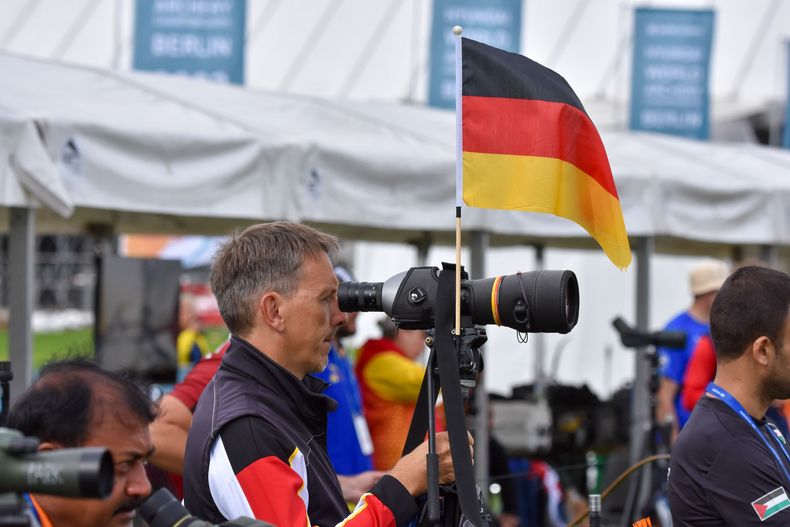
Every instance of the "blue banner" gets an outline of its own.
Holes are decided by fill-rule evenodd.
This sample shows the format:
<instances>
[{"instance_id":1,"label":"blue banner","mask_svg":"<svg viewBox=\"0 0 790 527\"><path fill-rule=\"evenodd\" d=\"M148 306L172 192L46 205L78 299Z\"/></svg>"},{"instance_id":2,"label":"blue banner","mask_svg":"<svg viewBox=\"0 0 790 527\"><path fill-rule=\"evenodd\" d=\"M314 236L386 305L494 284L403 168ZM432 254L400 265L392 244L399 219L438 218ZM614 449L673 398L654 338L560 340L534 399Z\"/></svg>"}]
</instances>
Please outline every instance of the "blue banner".
<instances>
[{"instance_id":1,"label":"blue banner","mask_svg":"<svg viewBox=\"0 0 790 527\"><path fill-rule=\"evenodd\" d=\"M508 51L521 52L522 0L434 0L431 39L429 85L428 101L431 106L446 108L455 108L455 52L452 28L457 25L463 27L463 36Z\"/></svg>"},{"instance_id":2,"label":"blue banner","mask_svg":"<svg viewBox=\"0 0 790 527\"><path fill-rule=\"evenodd\" d=\"M653 131L694 138L705 139L709 137L709 70L715 12L711 10L683 10L638 8L635 12L631 97L629 125L630 129Z\"/></svg>"},{"instance_id":3,"label":"blue banner","mask_svg":"<svg viewBox=\"0 0 790 527\"><path fill-rule=\"evenodd\" d=\"M137 0L135 12L134 52L133 69L188 75L227 83L244 84L244 73L246 0Z\"/></svg>"},{"instance_id":4,"label":"blue banner","mask_svg":"<svg viewBox=\"0 0 790 527\"><path fill-rule=\"evenodd\" d=\"M785 118L784 124L783 147L790 149L790 40L787 43L787 94Z\"/></svg>"}]
</instances>

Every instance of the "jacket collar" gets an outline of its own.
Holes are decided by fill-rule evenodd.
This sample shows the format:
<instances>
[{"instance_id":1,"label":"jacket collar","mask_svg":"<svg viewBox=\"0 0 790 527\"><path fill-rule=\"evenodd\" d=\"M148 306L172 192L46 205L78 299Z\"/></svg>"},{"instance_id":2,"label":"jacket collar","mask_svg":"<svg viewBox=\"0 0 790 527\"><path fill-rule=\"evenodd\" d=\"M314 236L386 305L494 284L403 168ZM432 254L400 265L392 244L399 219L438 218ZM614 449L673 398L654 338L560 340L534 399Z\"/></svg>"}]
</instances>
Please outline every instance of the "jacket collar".
<instances>
[{"instance_id":1,"label":"jacket collar","mask_svg":"<svg viewBox=\"0 0 790 527\"><path fill-rule=\"evenodd\" d=\"M322 393L330 384L309 374L301 382L297 377L267 356L254 346L239 336L232 335L230 345L222 360L222 367L230 368L254 381L258 385L284 399L289 407L306 418L310 426L321 433L325 433L326 411L336 409L337 402Z\"/></svg>"}]
</instances>

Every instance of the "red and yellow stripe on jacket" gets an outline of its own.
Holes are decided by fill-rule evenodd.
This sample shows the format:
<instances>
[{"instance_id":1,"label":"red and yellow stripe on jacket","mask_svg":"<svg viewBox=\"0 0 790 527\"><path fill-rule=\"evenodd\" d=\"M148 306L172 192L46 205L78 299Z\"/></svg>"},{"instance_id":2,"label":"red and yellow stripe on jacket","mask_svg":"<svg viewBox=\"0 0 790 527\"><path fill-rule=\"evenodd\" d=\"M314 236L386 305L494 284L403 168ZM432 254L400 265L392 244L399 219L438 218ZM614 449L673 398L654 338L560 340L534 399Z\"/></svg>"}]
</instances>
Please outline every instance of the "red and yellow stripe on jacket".
<instances>
[{"instance_id":1,"label":"red and yellow stripe on jacket","mask_svg":"<svg viewBox=\"0 0 790 527\"><path fill-rule=\"evenodd\" d=\"M463 199L467 206L549 213L572 220L584 228L599 244L614 264L623 269L631 262L631 255L618 195L604 147L597 130L570 86L559 74L525 57L464 38L462 42L463 74L462 102L463 182Z\"/></svg>"}]
</instances>

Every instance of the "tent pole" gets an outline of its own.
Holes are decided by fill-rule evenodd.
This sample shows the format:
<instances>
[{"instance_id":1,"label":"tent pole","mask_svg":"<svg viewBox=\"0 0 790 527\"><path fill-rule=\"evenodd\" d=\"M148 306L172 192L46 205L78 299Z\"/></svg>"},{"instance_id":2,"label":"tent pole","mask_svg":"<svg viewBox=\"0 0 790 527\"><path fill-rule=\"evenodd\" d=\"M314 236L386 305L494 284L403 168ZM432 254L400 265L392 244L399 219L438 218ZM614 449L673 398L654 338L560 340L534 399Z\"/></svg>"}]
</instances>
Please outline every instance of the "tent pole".
<instances>
[{"instance_id":1,"label":"tent pole","mask_svg":"<svg viewBox=\"0 0 790 527\"><path fill-rule=\"evenodd\" d=\"M646 348L640 348L636 350L635 365L635 374L631 407L631 421L629 459L629 465L633 465L646 455L645 449L646 443L646 433L650 425L650 405L649 380L650 374ZM649 331L650 280L650 266L655 247L655 241L653 237L645 237L637 240L636 295L636 328L641 331ZM634 486L639 484L639 496L631 513L640 510L640 506L644 503L650 490L650 470L645 470L641 478L633 478L629 492L629 496L633 496L635 491ZM629 523L632 518L625 518Z\"/></svg>"},{"instance_id":2,"label":"tent pole","mask_svg":"<svg viewBox=\"0 0 790 527\"><path fill-rule=\"evenodd\" d=\"M475 444L474 449L476 480L482 492L482 499L485 504L488 500L489 482L489 450L488 445L489 441L488 432L489 410L487 392L485 384L485 373L479 376L472 408L475 410L474 419ZM471 236L471 261L470 278L475 279L484 278L486 273L485 266L485 257L489 244L489 233L481 231L472 231Z\"/></svg>"},{"instance_id":3,"label":"tent pole","mask_svg":"<svg viewBox=\"0 0 790 527\"><path fill-rule=\"evenodd\" d=\"M415 248L417 253L417 266L422 267L427 265L428 257L429 252L432 244L432 240L430 232L425 232L423 236L417 240L413 242Z\"/></svg>"},{"instance_id":4,"label":"tent pole","mask_svg":"<svg viewBox=\"0 0 790 527\"><path fill-rule=\"evenodd\" d=\"M777 247L774 245L761 245L760 248L760 259L764 261L770 268L778 269L779 263L779 259Z\"/></svg>"},{"instance_id":5,"label":"tent pole","mask_svg":"<svg viewBox=\"0 0 790 527\"><path fill-rule=\"evenodd\" d=\"M12 405L26 389L32 378L32 327L35 256L35 211L30 208L10 208L9 213L10 224L9 233L8 287L9 299L8 344L13 376L13 380L10 385Z\"/></svg>"}]
</instances>

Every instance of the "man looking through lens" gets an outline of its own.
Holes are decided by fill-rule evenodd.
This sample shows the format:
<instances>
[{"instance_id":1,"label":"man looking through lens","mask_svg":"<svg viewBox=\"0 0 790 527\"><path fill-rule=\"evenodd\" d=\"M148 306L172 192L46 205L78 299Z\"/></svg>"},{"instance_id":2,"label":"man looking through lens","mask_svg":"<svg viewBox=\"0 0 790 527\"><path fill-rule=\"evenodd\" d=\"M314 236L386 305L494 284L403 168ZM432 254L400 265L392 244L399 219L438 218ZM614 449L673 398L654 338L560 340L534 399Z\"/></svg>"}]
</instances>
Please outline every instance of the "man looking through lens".
<instances>
[{"instance_id":1,"label":"man looking through lens","mask_svg":"<svg viewBox=\"0 0 790 527\"><path fill-rule=\"evenodd\" d=\"M321 372L327 364L329 348L338 327L346 323L346 316L337 305L337 282L329 256L337 249L337 239L305 226L284 222L253 225L226 243L216 255L210 279L223 319L232 333L231 342L220 367L198 402L187 442L185 464L185 505L192 514L214 523L240 516L251 516L282 527L333 526L346 519L345 525L404 524L418 512L413 497L426 492L425 443L404 458L366 494L350 517L337 478L326 452L326 418L333 401L320 393L326 384L309 374ZM449 483L454 477L447 435L437 435L440 481Z\"/></svg>"},{"instance_id":2,"label":"man looking through lens","mask_svg":"<svg viewBox=\"0 0 790 527\"><path fill-rule=\"evenodd\" d=\"M317 376L330 384L325 393L339 404L328 416L326 444L330 460L338 476L344 499L353 504L379 480L383 473L379 471L372 471L370 452L372 446L368 429L362 413L359 389L341 340L356 333L356 320L358 313L348 313L348 322L337 329L336 336L329 351L327 367ZM183 474L185 446L195 407L201 394L219 367L222 359L230 344L230 340L226 340L215 352L201 359L182 381L175 386L172 392L162 397L158 404L159 413L151 428L151 433L156 449L150 464L175 474ZM345 267L337 265L334 269L339 281L349 281L354 279ZM174 495L181 497L181 479L171 476Z\"/></svg>"},{"instance_id":3,"label":"man looking through lens","mask_svg":"<svg viewBox=\"0 0 790 527\"><path fill-rule=\"evenodd\" d=\"M46 495L30 494L25 496L30 506L33 525L60 527L112 527L131 526L137 508L152 490L145 471L145 465L153 450L148 428L155 415L150 399L131 381L121 376L101 369L94 363L82 359L50 363L42 369L39 379L22 395L9 414L7 426L40 440L39 451L78 447L105 447L110 451L114 464L115 479L111 495L104 499L78 499Z\"/></svg>"}]
</instances>

